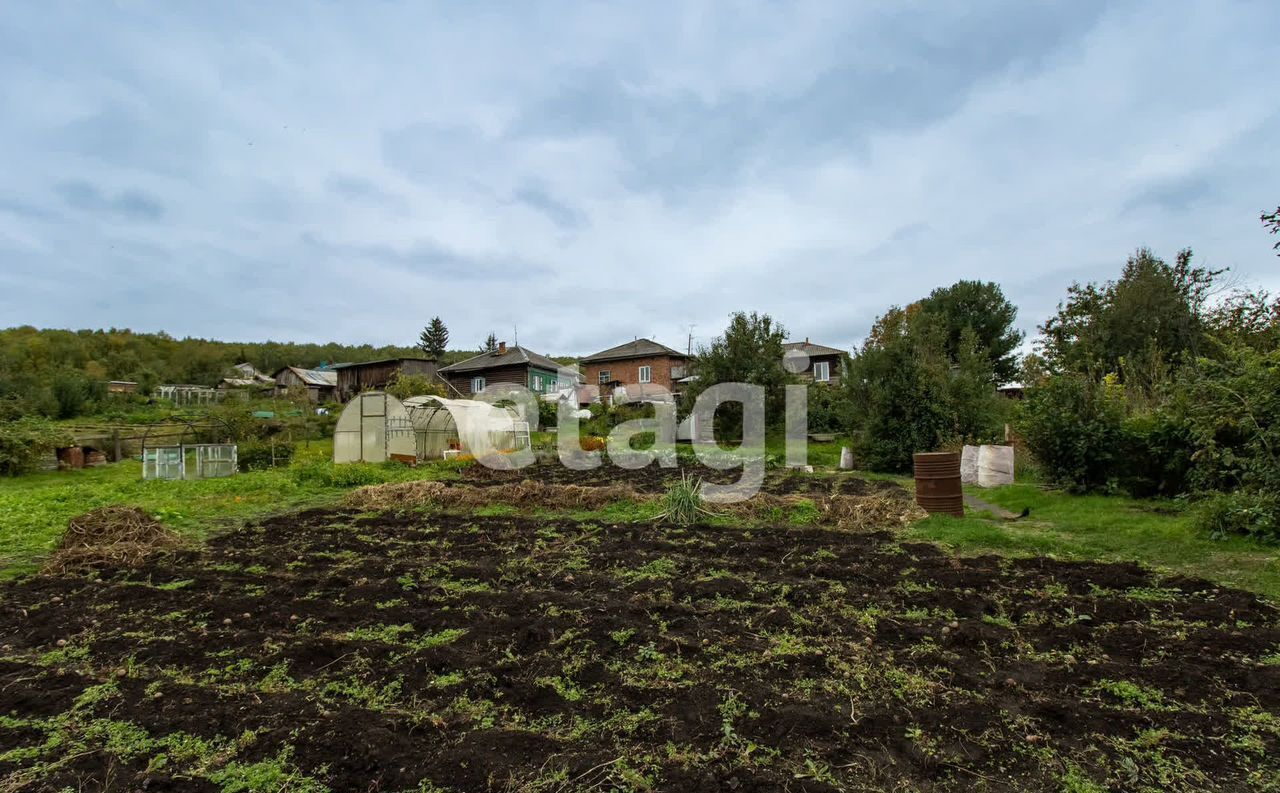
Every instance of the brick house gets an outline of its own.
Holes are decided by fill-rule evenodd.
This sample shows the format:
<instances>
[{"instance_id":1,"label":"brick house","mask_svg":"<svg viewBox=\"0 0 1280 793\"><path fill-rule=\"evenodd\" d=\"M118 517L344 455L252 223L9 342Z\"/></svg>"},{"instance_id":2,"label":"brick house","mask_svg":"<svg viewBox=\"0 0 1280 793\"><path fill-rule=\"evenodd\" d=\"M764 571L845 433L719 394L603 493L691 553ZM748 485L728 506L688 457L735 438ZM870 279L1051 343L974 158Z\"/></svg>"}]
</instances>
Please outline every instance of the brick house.
<instances>
[{"instance_id":1,"label":"brick house","mask_svg":"<svg viewBox=\"0 0 1280 793\"><path fill-rule=\"evenodd\" d=\"M641 385L654 384L674 393L678 390L677 382L687 375L689 355L648 339L637 339L630 342L586 356L578 362L586 384L599 386L602 396L609 395L620 385Z\"/></svg>"},{"instance_id":2,"label":"brick house","mask_svg":"<svg viewBox=\"0 0 1280 793\"><path fill-rule=\"evenodd\" d=\"M803 342L789 342L784 345L784 354L796 351L803 353L809 357L803 370L795 373L802 382L838 384L844 372L844 362L847 354L842 350L818 344L811 343L807 337Z\"/></svg>"},{"instance_id":3,"label":"brick house","mask_svg":"<svg viewBox=\"0 0 1280 793\"><path fill-rule=\"evenodd\" d=\"M439 369L437 374L449 385L450 397L469 397L496 383L507 383L523 385L536 394L545 394L576 384L565 378L561 371L565 368L554 360L516 345L509 347L504 340L495 351L483 353Z\"/></svg>"}]
</instances>

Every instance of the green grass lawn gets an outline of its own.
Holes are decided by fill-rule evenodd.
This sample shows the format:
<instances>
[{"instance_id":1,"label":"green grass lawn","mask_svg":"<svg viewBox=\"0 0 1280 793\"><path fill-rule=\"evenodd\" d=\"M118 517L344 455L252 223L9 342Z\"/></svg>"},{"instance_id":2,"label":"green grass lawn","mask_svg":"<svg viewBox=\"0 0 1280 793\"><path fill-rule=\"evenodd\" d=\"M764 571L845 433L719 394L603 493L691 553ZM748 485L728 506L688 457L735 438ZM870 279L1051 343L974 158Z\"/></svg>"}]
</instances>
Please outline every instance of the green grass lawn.
<instances>
[{"instance_id":1,"label":"green grass lawn","mask_svg":"<svg viewBox=\"0 0 1280 793\"><path fill-rule=\"evenodd\" d=\"M99 507L121 504L140 507L185 536L200 538L250 517L331 502L355 485L448 476L452 467L442 464L411 469L397 464L332 466L332 443L326 440L302 446L290 467L243 473L224 479L177 481L143 481L140 462L131 460L111 465L74 471L50 472L9 479L0 477L0 577L8 578L32 571L56 544L70 518Z\"/></svg>"},{"instance_id":2,"label":"green grass lawn","mask_svg":"<svg viewBox=\"0 0 1280 793\"><path fill-rule=\"evenodd\" d=\"M1028 483L989 489L971 488L969 492L989 502L1015 512L1030 507L1030 517L1016 521L993 520L971 512L964 518L932 517L907 530L910 536L939 542L967 554L993 552L1008 555L1044 554L1067 559L1139 561L1168 572L1205 578L1219 583L1256 591L1280 603L1280 549L1240 537L1215 541L1193 525L1190 515L1176 502L1138 500L1119 496L1072 495Z\"/></svg>"}]
</instances>

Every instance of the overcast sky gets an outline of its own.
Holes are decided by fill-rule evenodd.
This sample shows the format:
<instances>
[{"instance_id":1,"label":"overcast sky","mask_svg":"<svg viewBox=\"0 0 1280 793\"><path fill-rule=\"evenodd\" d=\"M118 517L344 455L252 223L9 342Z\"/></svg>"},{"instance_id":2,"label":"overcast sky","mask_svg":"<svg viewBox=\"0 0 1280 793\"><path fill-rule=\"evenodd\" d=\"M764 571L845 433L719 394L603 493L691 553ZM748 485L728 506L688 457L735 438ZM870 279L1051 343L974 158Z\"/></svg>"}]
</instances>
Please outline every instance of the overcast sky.
<instances>
[{"instance_id":1,"label":"overcast sky","mask_svg":"<svg viewBox=\"0 0 1280 793\"><path fill-rule=\"evenodd\" d=\"M731 310L767 311L799 338L850 348L883 310L963 277L997 281L1020 308L1020 324L1030 331L1051 312L1071 281L1112 278L1135 246L1147 245L1169 260L1181 246L1256 286L1280 289L1280 265L1257 215L1280 202L1279 22L1274 3L964 3L965 12L934 3L730 3L525 4L325 3L6 3L0 14L0 326L120 327L226 339L411 343L431 315L443 316L456 347L476 347L490 331L548 355L587 353L644 335L683 349L689 328L702 343L722 330Z\"/></svg>"}]
</instances>

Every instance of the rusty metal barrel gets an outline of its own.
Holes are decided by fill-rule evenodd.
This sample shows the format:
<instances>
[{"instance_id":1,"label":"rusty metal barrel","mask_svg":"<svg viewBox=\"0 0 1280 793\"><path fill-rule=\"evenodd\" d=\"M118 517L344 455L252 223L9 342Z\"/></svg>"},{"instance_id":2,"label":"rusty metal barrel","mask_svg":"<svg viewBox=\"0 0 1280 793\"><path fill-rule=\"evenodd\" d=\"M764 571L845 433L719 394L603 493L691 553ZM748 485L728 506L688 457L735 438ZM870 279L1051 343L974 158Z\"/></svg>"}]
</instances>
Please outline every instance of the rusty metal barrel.
<instances>
[{"instance_id":1,"label":"rusty metal barrel","mask_svg":"<svg viewBox=\"0 0 1280 793\"><path fill-rule=\"evenodd\" d=\"M961 456L959 452L934 452L930 453L916 453L913 457L917 504L930 514L943 514L964 517L963 494L961 483Z\"/></svg>"}]
</instances>

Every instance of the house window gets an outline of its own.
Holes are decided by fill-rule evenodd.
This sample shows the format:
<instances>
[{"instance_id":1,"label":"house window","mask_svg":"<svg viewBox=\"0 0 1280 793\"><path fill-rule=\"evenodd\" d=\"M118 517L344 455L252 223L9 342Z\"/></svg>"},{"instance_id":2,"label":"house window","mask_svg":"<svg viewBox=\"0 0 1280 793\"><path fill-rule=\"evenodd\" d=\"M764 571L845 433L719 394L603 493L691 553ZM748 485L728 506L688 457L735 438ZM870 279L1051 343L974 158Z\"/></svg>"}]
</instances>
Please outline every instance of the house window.
<instances>
[{"instance_id":1,"label":"house window","mask_svg":"<svg viewBox=\"0 0 1280 793\"><path fill-rule=\"evenodd\" d=\"M599 384L607 384L610 380L610 370L601 370L599 373Z\"/></svg>"},{"instance_id":2,"label":"house window","mask_svg":"<svg viewBox=\"0 0 1280 793\"><path fill-rule=\"evenodd\" d=\"M478 393L484 390L486 383L484 376L478 376L472 378L471 385L471 390L473 394Z\"/></svg>"},{"instance_id":3,"label":"house window","mask_svg":"<svg viewBox=\"0 0 1280 793\"><path fill-rule=\"evenodd\" d=\"M651 367L646 365L638 367L638 378L640 384L651 383Z\"/></svg>"},{"instance_id":4,"label":"house window","mask_svg":"<svg viewBox=\"0 0 1280 793\"><path fill-rule=\"evenodd\" d=\"M830 378L829 362L825 361L818 361L813 363L813 377L816 382L828 382Z\"/></svg>"}]
</instances>

